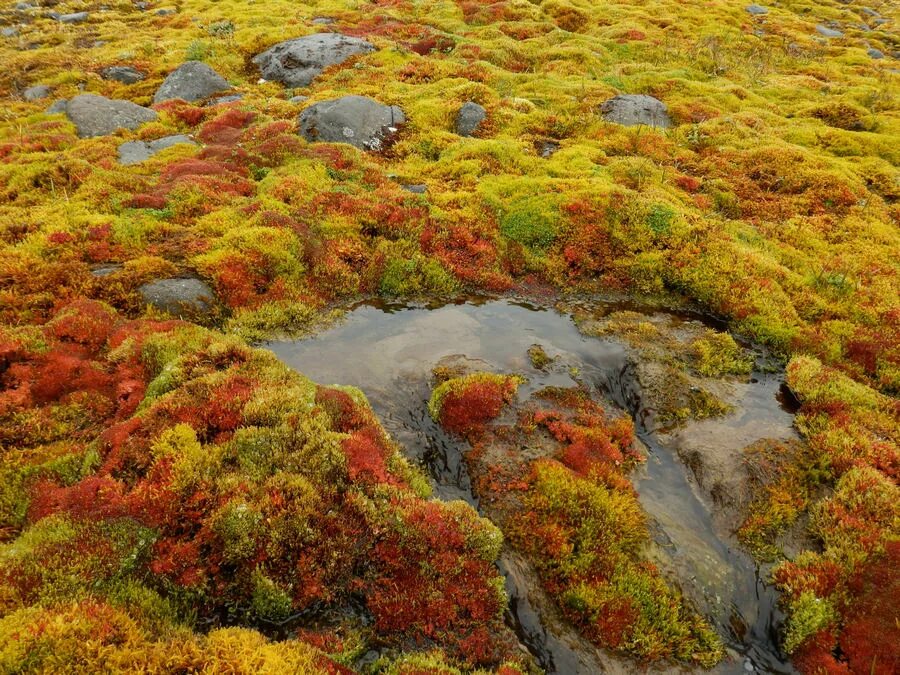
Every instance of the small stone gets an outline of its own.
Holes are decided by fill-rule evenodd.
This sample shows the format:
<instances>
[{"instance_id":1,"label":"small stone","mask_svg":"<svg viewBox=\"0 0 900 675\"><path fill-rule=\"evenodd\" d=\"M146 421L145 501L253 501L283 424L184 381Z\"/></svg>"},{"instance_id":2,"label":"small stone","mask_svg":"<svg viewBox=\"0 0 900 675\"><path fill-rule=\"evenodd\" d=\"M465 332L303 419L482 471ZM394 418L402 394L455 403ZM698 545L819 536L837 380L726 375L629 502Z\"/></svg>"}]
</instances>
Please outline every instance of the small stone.
<instances>
[{"instance_id":1,"label":"small stone","mask_svg":"<svg viewBox=\"0 0 900 675\"><path fill-rule=\"evenodd\" d=\"M300 95L296 95L289 98L287 101L295 104L299 104L304 102L308 100L309 96Z\"/></svg>"},{"instance_id":2,"label":"small stone","mask_svg":"<svg viewBox=\"0 0 900 675\"><path fill-rule=\"evenodd\" d=\"M119 264L110 264L106 265L103 265L93 268L90 272L92 276L99 278L109 276L122 270L123 266Z\"/></svg>"},{"instance_id":3,"label":"small stone","mask_svg":"<svg viewBox=\"0 0 900 675\"><path fill-rule=\"evenodd\" d=\"M354 56L369 53L375 50L375 46L365 40L336 33L318 33L282 42L277 44L253 58L253 63L257 65L263 78L267 80L279 82L288 87L306 87L327 67L340 64Z\"/></svg>"},{"instance_id":4,"label":"small stone","mask_svg":"<svg viewBox=\"0 0 900 675\"><path fill-rule=\"evenodd\" d=\"M0 36L7 38L17 37L19 31L18 27L13 26L11 27L5 27L2 29L0 29Z\"/></svg>"},{"instance_id":5,"label":"small stone","mask_svg":"<svg viewBox=\"0 0 900 675\"><path fill-rule=\"evenodd\" d=\"M881 26L888 23L888 19L884 18L877 18L872 22L874 26Z\"/></svg>"},{"instance_id":6,"label":"small stone","mask_svg":"<svg viewBox=\"0 0 900 675\"><path fill-rule=\"evenodd\" d=\"M427 192L427 185L423 184L405 184L400 186L404 190L416 194L423 194Z\"/></svg>"},{"instance_id":7,"label":"small stone","mask_svg":"<svg viewBox=\"0 0 900 675\"><path fill-rule=\"evenodd\" d=\"M147 11L152 6L150 2L139 1L134 3L134 7L139 11Z\"/></svg>"},{"instance_id":8,"label":"small stone","mask_svg":"<svg viewBox=\"0 0 900 675\"><path fill-rule=\"evenodd\" d=\"M206 98L218 92L230 90L232 86L208 65L199 61L187 61L167 76L155 94L153 102L158 103L169 100L180 99L190 102Z\"/></svg>"},{"instance_id":9,"label":"small stone","mask_svg":"<svg viewBox=\"0 0 900 675\"><path fill-rule=\"evenodd\" d=\"M304 109L299 116L299 133L309 141L346 143L361 149L373 151L381 150L386 142L398 133L400 127L406 120L404 113L399 107L384 105L370 98L352 95L348 95L337 99L319 102Z\"/></svg>"},{"instance_id":10,"label":"small stone","mask_svg":"<svg viewBox=\"0 0 900 675\"><path fill-rule=\"evenodd\" d=\"M871 8L867 7L863 7L862 6L861 11L869 16L871 16L875 17L880 16L878 12L875 10Z\"/></svg>"},{"instance_id":11,"label":"small stone","mask_svg":"<svg viewBox=\"0 0 900 675\"><path fill-rule=\"evenodd\" d=\"M72 24L77 23L81 23L87 20L89 16L89 12L77 12L68 14L56 15L54 18L61 23Z\"/></svg>"},{"instance_id":12,"label":"small stone","mask_svg":"<svg viewBox=\"0 0 900 675\"><path fill-rule=\"evenodd\" d=\"M18 2L15 6L16 11L26 11L36 9L35 5L25 2Z\"/></svg>"},{"instance_id":13,"label":"small stone","mask_svg":"<svg viewBox=\"0 0 900 675\"><path fill-rule=\"evenodd\" d=\"M208 107L241 101L243 98L243 94L232 94L216 98L215 98L206 103L204 107Z\"/></svg>"},{"instance_id":14,"label":"small stone","mask_svg":"<svg viewBox=\"0 0 900 675\"><path fill-rule=\"evenodd\" d=\"M91 94L81 94L70 100L66 107L66 113L76 127L80 137L91 137L111 134L121 128L132 130L147 122L155 121L159 118L155 111L124 100L113 100Z\"/></svg>"},{"instance_id":15,"label":"small stone","mask_svg":"<svg viewBox=\"0 0 900 675\"><path fill-rule=\"evenodd\" d=\"M540 141L537 145L537 149L540 156L545 159L550 157L559 150L560 146L557 142L544 140L546 141Z\"/></svg>"},{"instance_id":16,"label":"small stone","mask_svg":"<svg viewBox=\"0 0 900 675\"><path fill-rule=\"evenodd\" d=\"M487 116L487 112L484 107L474 102L470 101L464 104L460 109L456 117L455 126L456 133L462 136L469 137L473 135L478 129Z\"/></svg>"},{"instance_id":17,"label":"small stone","mask_svg":"<svg viewBox=\"0 0 900 675\"><path fill-rule=\"evenodd\" d=\"M743 667L746 672L754 672L755 668L752 662L748 659L747 658L744 662Z\"/></svg>"},{"instance_id":18,"label":"small stone","mask_svg":"<svg viewBox=\"0 0 900 675\"><path fill-rule=\"evenodd\" d=\"M182 134L168 136L148 142L144 141L132 141L121 144L118 148L118 156L120 164L127 166L137 164L147 160L154 155L163 150L178 144L184 144L197 145L190 137Z\"/></svg>"},{"instance_id":19,"label":"small stone","mask_svg":"<svg viewBox=\"0 0 900 675\"><path fill-rule=\"evenodd\" d=\"M608 100L601 105L601 113L605 120L625 126L631 126L644 125L654 127L667 128L673 125L668 113L665 104L656 98L646 95L619 95Z\"/></svg>"},{"instance_id":20,"label":"small stone","mask_svg":"<svg viewBox=\"0 0 900 675\"><path fill-rule=\"evenodd\" d=\"M24 90L22 94L23 100L31 102L45 98L49 96L51 92L51 88L47 85L40 84L29 87Z\"/></svg>"},{"instance_id":21,"label":"small stone","mask_svg":"<svg viewBox=\"0 0 900 675\"><path fill-rule=\"evenodd\" d=\"M146 75L142 72L130 66L109 66L102 69L100 73L102 78L106 80L116 81L128 85L134 84L145 79Z\"/></svg>"},{"instance_id":22,"label":"small stone","mask_svg":"<svg viewBox=\"0 0 900 675\"><path fill-rule=\"evenodd\" d=\"M168 278L141 285L137 290L146 304L179 317L193 318L209 314L216 305L215 295L208 285L196 278Z\"/></svg>"},{"instance_id":23,"label":"small stone","mask_svg":"<svg viewBox=\"0 0 900 675\"><path fill-rule=\"evenodd\" d=\"M330 25L334 23L334 19L327 17L316 17L312 19L311 23L315 25Z\"/></svg>"},{"instance_id":24,"label":"small stone","mask_svg":"<svg viewBox=\"0 0 900 675\"><path fill-rule=\"evenodd\" d=\"M758 4L750 4L745 8L747 12L753 15L764 15L768 14L769 10L765 7Z\"/></svg>"},{"instance_id":25,"label":"small stone","mask_svg":"<svg viewBox=\"0 0 900 675\"><path fill-rule=\"evenodd\" d=\"M821 35L827 38L840 38L844 35L842 31L830 28L821 24L816 26L816 31Z\"/></svg>"},{"instance_id":26,"label":"small stone","mask_svg":"<svg viewBox=\"0 0 900 675\"><path fill-rule=\"evenodd\" d=\"M884 53L879 50L875 48L869 48L866 53L873 59L882 59L885 57Z\"/></svg>"},{"instance_id":27,"label":"small stone","mask_svg":"<svg viewBox=\"0 0 900 675\"><path fill-rule=\"evenodd\" d=\"M176 10L172 8L165 8L163 9L159 9L154 13L158 16L168 16L176 14Z\"/></svg>"},{"instance_id":28,"label":"small stone","mask_svg":"<svg viewBox=\"0 0 900 675\"><path fill-rule=\"evenodd\" d=\"M68 101L65 99L57 99L47 108L46 113L49 114L53 114L66 113L67 109Z\"/></svg>"}]
</instances>

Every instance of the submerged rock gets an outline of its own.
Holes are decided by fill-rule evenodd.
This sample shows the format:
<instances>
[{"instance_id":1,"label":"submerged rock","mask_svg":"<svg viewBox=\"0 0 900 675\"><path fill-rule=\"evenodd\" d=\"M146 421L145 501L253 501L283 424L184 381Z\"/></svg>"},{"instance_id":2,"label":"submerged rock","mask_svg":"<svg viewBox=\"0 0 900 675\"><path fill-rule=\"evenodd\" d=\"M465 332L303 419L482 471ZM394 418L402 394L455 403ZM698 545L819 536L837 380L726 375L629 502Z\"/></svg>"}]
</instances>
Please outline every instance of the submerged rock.
<instances>
[{"instance_id":1,"label":"submerged rock","mask_svg":"<svg viewBox=\"0 0 900 675\"><path fill-rule=\"evenodd\" d=\"M79 137L90 137L110 134L121 128L132 130L145 123L157 120L158 116L155 111L125 100L114 100L92 94L81 94L68 101L65 111L76 127Z\"/></svg>"},{"instance_id":2,"label":"submerged rock","mask_svg":"<svg viewBox=\"0 0 900 675\"><path fill-rule=\"evenodd\" d=\"M146 75L142 72L130 66L111 66L101 69L100 74L104 80L116 81L128 85L136 83L145 79Z\"/></svg>"},{"instance_id":3,"label":"submerged rock","mask_svg":"<svg viewBox=\"0 0 900 675\"><path fill-rule=\"evenodd\" d=\"M667 128L672 126L672 122L668 114L665 104L656 98L646 95L618 95L601 104L601 113L604 119L610 122L626 126L646 125L654 127Z\"/></svg>"},{"instance_id":4,"label":"submerged rock","mask_svg":"<svg viewBox=\"0 0 900 675\"><path fill-rule=\"evenodd\" d=\"M180 99L190 102L206 98L218 92L230 90L231 86L225 79L205 63L198 61L188 61L167 76L155 94L153 102L158 103L169 100Z\"/></svg>"},{"instance_id":5,"label":"submerged rock","mask_svg":"<svg viewBox=\"0 0 900 675\"><path fill-rule=\"evenodd\" d=\"M487 116L487 113L484 107L474 102L468 101L460 109L456 117L455 126L456 133L462 136L468 137L473 135L478 129Z\"/></svg>"},{"instance_id":6,"label":"submerged rock","mask_svg":"<svg viewBox=\"0 0 900 675\"><path fill-rule=\"evenodd\" d=\"M138 292L146 304L174 315L189 317L209 314L216 306L215 295L208 285L196 278L171 278L154 281L143 285L138 288Z\"/></svg>"},{"instance_id":7,"label":"submerged rock","mask_svg":"<svg viewBox=\"0 0 900 675\"><path fill-rule=\"evenodd\" d=\"M350 95L336 99L317 103L303 110L299 117L300 134L310 141L347 143L364 150L378 150L398 132L400 127L406 120L404 113L399 107L385 105L366 97Z\"/></svg>"},{"instance_id":8,"label":"submerged rock","mask_svg":"<svg viewBox=\"0 0 900 675\"><path fill-rule=\"evenodd\" d=\"M142 141L132 141L121 144L118 148L118 157L121 164L126 166L140 163L148 159L159 152L175 145L184 144L197 145L190 137L182 134L168 136L148 142Z\"/></svg>"},{"instance_id":9,"label":"submerged rock","mask_svg":"<svg viewBox=\"0 0 900 675\"><path fill-rule=\"evenodd\" d=\"M327 67L339 64L354 56L375 51L375 46L365 40L334 33L320 33L293 39L279 43L253 58L253 63L257 65L263 78L267 80L276 81L290 87L306 87Z\"/></svg>"}]
</instances>

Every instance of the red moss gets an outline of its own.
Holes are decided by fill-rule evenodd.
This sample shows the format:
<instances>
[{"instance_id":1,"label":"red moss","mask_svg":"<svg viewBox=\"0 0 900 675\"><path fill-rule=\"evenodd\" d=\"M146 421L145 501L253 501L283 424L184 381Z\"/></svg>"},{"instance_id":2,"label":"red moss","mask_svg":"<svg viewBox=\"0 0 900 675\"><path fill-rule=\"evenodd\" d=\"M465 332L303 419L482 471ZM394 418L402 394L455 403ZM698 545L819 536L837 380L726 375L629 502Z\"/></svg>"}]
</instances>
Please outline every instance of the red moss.
<instances>
[{"instance_id":1,"label":"red moss","mask_svg":"<svg viewBox=\"0 0 900 675\"><path fill-rule=\"evenodd\" d=\"M482 431L486 423L497 417L514 392L516 387L512 382L476 381L467 384L459 390L450 391L442 401L440 411L440 424L445 430L464 436Z\"/></svg>"},{"instance_id":2,"label":"red moss","mask_svg":"<svg viewBox=\"0 0 900 675\"><path fill-rule=\"evenodd\" d=\"M71 487L61 487L46 481L36 483L32 491L33 496L29 507L28 518L30 522L35 522L54 513L65 513L75 518L89 520L95 520L119 517L126 513L126 507L123 495L123 485L109 476L95 476L86 478Z\"/></svg>"}]
</instances>

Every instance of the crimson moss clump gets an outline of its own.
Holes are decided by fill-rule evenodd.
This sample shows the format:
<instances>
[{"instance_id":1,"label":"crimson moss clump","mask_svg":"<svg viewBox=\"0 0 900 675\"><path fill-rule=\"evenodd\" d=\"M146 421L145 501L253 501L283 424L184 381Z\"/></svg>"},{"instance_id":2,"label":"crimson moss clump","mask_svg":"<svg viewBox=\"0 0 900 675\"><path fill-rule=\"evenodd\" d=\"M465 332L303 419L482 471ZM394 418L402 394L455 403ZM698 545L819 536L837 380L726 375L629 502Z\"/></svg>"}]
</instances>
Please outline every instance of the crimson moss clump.
<instances>
[{"instance_id":1,"label":"crimson moss clump","mask_svg":"<svg viewBox=\"0 0 900 675\"><path fill-rule=\"evenodd\" d=\"M523 380L517 376L500 375L491 373L474 373L460 377L448 379L440 384L433 390L428 405L431 416L450 432L464 436L483 430L485 424L498 416L504 406L512 400L519 385Z\"/></svg>"}]
</instances>

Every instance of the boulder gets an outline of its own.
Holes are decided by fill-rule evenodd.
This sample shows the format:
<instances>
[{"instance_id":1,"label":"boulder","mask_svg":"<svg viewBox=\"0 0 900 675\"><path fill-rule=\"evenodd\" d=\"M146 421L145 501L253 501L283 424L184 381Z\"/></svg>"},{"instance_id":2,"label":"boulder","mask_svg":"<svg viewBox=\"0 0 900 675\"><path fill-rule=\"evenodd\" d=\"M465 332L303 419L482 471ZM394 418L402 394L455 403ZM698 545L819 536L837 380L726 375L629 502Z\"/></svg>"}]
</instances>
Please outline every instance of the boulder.
<instances>
[{"instance_id":1,"label":"boulder","mask_svg":"<svg viewBox=\"0 0 900 675\"><path fill-rule=\"evenodd\" d=\"M168 278L144 284L137 289L144 303L176 316L190 318L207 315L217 306L215 295L208 285L196 278Z\"/></svg>"},{"instance_id":2,"label":"boulder","mask_svg":"<svg viewBox=\"0 0 900 675\"><path fill-rule=\"evenodd\" d=\"M168 136L148 142L142 141L132 141L121 144L118 148L118 156L120 164L127 166L143 162L159 152L175 145L182 144L197 145L192 139L185 135L180 134Z\"/></svg>"},{"instance_id":3,"label":"boulder","mask_svg":"<svg viewBox=\"0 0 900 675\"><path fill-rule=\"evenodd\" d=\"M157 103L174 99L181 99L190 102L206 98L218 92L230 90L231 86L226 80L205 63L197 61L187 61L167 76L155 94L153 102Z\"/></svg>"},{"instance_id":4,"label":"boulder","mask_svg":"<svg viewBox=\"0 0 900 675\"><path fill-rule=\"evenodd\" d=\"M365 40L334 33L320 33L297 38L279 43L253 58L253 63L257 65L263 78L267 80L279 82L289 87L306 87L327 67L339 64L356 55L368 53L375 50L375 46Z\"/></svg>"},{"instance_id":5,"label":"boulder","mask_svg":"<svg viewBox=\"0 0 900 675\"><path fill-rule=\"evenodd\" d=\"M468 137L473 135L478 129L487 116L485 108L476 103L469 101L464 104L458 112L455 123L455 129L457 134Z\"/></svg>"},{"instance_id":6,"label":"boulder","mask_svg":"<svg viewBox=\"0 0 900 675\"><path fill-rule=\"evenodd\" d=\"M653 97L646 95L618 95L604 102L601 106L601 114L607 121L626 126L634 126L643 125L664 128L672 126L672 122L668 114L665 104Z\"/></svg>"},{"instance_id":7,"label":"boulder","mask_svg":"<svg viewBox=\"0 0 900 675\"><path fill-rule=\"evenodd\" d=\"M51 89L48 85L35 85L27 88L22 92L22 96L25 101L33 102L47 97L51 94Z\"/></svg>"},{"instance_id":8,"label":"boulder","mask_svg":"<svg viewBox=\"0 0 900 675\"><path fill-rule=\"evenodd\" d=\"M145 123L157 120L158 116L155 111L124 100L113 100L93 94L81 94L69 100L66 106L66 112L70 120L75 124L79 137L87 137L108 135L121 128L132 130Z\"/></svg>"},{"instance_id":9,"label":"boulder","mask_svg":"<svg viewBox=\"0 0 900 675\"><path fill-rule=\"evenodd\" d=\"M384 105L370 98L353 95L343 97L314 104L303 110L299 117L300 134L311 141L347 143L364 150L380 150L397 132L406 119L400 107Z\"/></svg>"},{"instance_id":10,"label":"boulder","mask_svg":"<svg viewBox=\"0 0 900 675\"><path fill-rule=\"evenodd\" d=\"M111 66L101 69L100 74L104 80L116 81L127 85L134 84L145 79L146 75L142 72L130 66Z\"/></svg>"}]
</instances>

